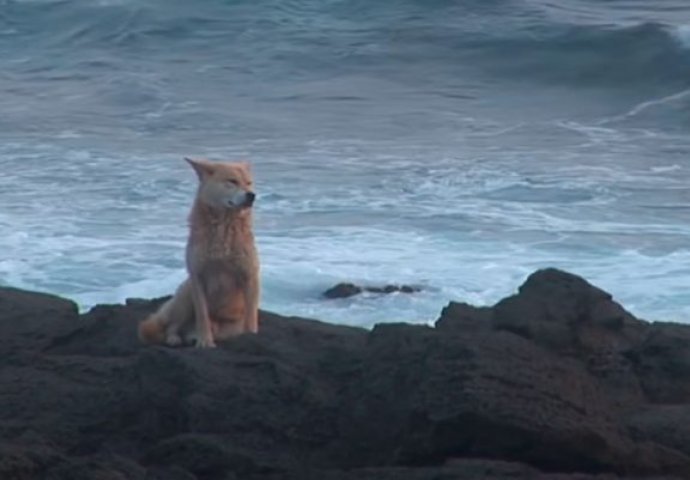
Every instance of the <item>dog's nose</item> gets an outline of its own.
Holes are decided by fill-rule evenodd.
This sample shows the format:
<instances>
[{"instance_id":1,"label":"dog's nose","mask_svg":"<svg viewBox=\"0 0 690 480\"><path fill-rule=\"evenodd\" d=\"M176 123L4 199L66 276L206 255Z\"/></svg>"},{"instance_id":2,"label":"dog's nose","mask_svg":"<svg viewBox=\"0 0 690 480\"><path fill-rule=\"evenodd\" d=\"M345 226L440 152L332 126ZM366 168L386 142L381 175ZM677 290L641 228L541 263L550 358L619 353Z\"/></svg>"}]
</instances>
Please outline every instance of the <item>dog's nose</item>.
<instances>
[{"instance_id":1,"label":"dog's nose","mask_svg":"<svg viewBox=\"0 0 690 480\"><path fill-rule=\"evenodd\" d=\"M246 201L248 205L252 205L254 202L256 197L255 193L250 191L246 193Z\"/></svg>"}]
</instances>

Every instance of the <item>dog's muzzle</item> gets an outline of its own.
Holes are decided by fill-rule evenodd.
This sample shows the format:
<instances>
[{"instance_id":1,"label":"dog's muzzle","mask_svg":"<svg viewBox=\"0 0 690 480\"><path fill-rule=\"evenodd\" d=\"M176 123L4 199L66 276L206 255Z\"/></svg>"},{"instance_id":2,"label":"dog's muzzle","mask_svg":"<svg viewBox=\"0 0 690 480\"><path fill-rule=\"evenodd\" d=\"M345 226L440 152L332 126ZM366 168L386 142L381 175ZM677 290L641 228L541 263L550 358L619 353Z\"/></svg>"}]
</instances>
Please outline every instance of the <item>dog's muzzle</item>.
<instances>
[{"instance_id":1,"label":"dog's muzzle","mask_svg":"<svg viewBox=\"0 0 690 480\"><path fill-rule=\"evenodd\" d=\"M250 207L252 206L254 202L256 197L255 193L250 191L246 193L245 198L245 203L244 201L245 206Z\"/></svg>"}]
</instances>

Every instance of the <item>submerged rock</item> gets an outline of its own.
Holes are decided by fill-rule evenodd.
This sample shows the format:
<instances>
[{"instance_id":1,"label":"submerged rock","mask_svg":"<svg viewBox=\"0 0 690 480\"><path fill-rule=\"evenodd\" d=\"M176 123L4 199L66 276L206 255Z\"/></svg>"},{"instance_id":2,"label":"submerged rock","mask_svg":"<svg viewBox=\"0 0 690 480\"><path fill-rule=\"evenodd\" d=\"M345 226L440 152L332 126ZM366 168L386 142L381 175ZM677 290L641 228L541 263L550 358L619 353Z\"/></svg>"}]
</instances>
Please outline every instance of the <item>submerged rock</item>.
<instances>
[{"instance_id":1,"label":"submerged rock","mask_svg":"<svg viewBox=\"0 0 690 480\"><path fill-rule=\"evenodd\" d=\"M97 307L80 316L73 303L53 296L0 288L0 479L105 479L160 480L292 479L375 480L446 478L451 479L690 479L690 327L677 324L650 324L634 318L607 294L579 277L555 270L542 270L530 276L516 294L489 308L451 302L434 326L384 324L368 330L261 312L260 334L245 335L211 350L141 346L136 339L136 323L156 308L160 300Z\"/></svg>"},{"instance_id":2,"label":"submerged rock","mask_svg":"<svg viewBox=\"0 0 690 480\"><path fill-rule=\"evenodd\" d=\"M401 293L415 293L421 291L421 288L407 285L386 285L382 287L368 286L360 286L350 283L340 283L322 293L324 297L330 299L347 298L364 292L380 294Z\"/></svg>"}]
</instances>

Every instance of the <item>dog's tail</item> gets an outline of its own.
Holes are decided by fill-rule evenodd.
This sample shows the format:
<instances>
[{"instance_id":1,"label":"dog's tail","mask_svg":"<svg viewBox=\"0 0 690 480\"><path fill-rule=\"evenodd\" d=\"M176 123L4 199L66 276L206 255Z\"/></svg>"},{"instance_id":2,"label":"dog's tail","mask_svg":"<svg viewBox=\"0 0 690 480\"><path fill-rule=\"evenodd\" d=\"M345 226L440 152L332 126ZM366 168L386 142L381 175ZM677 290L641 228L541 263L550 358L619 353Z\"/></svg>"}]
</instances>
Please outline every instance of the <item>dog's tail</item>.
<instances>
[{"instance_id":1,"label":"dog's tail","mask_svg":"<svg viewBox=\"0 0 690 480\"><path fill-rule=\"evenodd\" d=\"M161 322L160 312L156 312L138 325L138 336L141 342L147 344L161 344L165 342L165 327L162 321Z\"/></svg>"}]
</instances>

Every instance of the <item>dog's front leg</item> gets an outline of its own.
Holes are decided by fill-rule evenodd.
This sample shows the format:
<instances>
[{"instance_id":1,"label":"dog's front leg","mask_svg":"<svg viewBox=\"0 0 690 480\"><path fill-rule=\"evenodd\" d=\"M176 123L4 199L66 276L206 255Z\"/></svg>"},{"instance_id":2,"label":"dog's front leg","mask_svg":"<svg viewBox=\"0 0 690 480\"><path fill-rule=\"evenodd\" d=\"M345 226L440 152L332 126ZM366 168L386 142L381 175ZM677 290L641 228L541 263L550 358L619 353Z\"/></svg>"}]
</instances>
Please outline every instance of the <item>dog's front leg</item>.
<instances>
[{"instance_id":1,"label":"dog's front leg","mask_svg":"<svg viewBox=\"0 0 690 480\"><path fill-rule=\"evenodd\" d=\"M196 340L196 346L203 348L212 348L216 346L214 340L213 335L206 297L200 282L197 278L190 276L191 291L195 314Z\"/></svg>"},{"instance_id":2,"label":"dog's front leg","mask_svg":"<svg viewBox=\"0 0 690 480\"><path fill-rule=\"evenodd\" d=\"M245 289L244 300L245 309L244 316L244 325L245 331L248 331L252 333L258 333L258 313L260 294L260 287L258 278L249 281L249 286Z\"/></svg>"}]
</instances>

